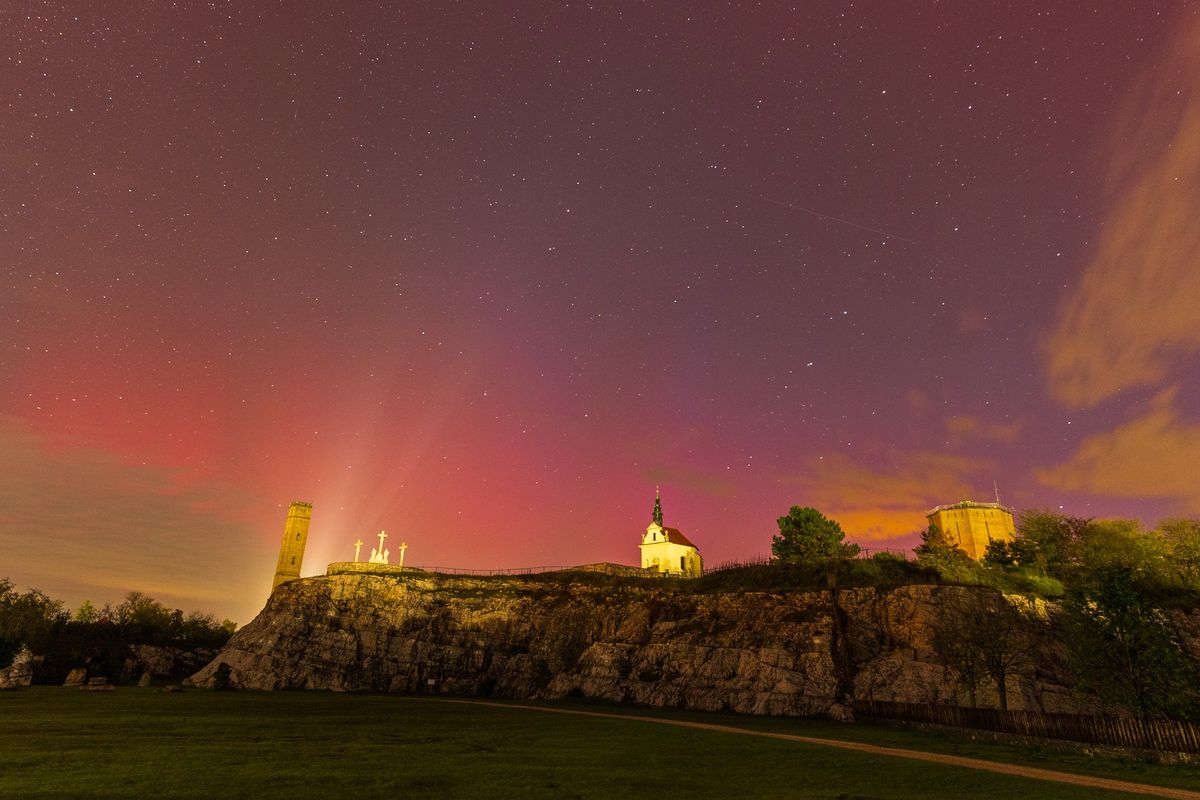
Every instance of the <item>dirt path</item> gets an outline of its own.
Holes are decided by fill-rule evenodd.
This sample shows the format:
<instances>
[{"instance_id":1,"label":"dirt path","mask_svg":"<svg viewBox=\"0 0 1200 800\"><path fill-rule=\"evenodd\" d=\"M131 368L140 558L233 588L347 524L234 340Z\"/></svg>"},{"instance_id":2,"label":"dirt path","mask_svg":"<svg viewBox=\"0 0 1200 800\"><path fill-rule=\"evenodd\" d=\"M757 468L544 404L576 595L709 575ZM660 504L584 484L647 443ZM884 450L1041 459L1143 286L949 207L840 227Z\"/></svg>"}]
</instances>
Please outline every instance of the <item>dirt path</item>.
<instances>
[{"instance_id":1,"label":"dirt path","mask_svg":"<svg viewBox=\"0 0 1200 800\"><path fill-rule=\"evenodd\" d=\"M460 699L448 699L404 698L412 700L487 706L507 709L644 722L724 733L759 737L831 747L871 754L903 758L1034 779L1122 792L1183 800L1200 800L1200 792L1050 770L973 758L838 740L755 730L738 727L647 716L512 704L497 702Z\"/></svg>"}]
</instances>

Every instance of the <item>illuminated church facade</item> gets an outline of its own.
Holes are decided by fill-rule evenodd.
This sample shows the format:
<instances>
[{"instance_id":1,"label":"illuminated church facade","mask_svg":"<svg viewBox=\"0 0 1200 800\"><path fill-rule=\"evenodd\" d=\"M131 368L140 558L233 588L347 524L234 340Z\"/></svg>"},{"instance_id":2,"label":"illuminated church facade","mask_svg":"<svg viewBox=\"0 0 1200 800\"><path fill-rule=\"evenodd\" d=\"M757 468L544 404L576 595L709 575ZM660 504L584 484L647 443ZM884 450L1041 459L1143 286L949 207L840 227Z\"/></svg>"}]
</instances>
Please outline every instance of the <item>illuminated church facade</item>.
<instances>
[{"instance_id":1,"label":"illuminated church facade","mask_svg":"<svg viewBox=\"0 0 1200 800\"><path fill-rule=\"evenodd\" d=\"M702 558L698 548L677 528L664 527L660 493L656 489L656 494L651 523L646 529L639 546L641 555L641 568L686 577L698 577L703 574Z\"/></svg>"}]
</instances>

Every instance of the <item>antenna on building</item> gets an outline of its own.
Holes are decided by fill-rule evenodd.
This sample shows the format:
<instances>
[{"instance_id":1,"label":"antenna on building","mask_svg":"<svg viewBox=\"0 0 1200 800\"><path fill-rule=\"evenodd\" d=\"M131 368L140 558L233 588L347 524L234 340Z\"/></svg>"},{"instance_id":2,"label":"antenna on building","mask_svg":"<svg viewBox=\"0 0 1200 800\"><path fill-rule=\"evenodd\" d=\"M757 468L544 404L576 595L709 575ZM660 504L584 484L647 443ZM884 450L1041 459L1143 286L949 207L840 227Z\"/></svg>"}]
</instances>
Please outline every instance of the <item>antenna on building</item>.
<instances>
[{"instance_id":1,"label":"antenna on building","mask_svg":"<svg viewBox=\"0 0 1200 800\"><path fill-rule=\"evenodd\" d=\"M995 500L997 505L1001 504L1000 498L998 490L998 484L994 478L993 485L994 483Z\"/></svg>"}]
</instances>

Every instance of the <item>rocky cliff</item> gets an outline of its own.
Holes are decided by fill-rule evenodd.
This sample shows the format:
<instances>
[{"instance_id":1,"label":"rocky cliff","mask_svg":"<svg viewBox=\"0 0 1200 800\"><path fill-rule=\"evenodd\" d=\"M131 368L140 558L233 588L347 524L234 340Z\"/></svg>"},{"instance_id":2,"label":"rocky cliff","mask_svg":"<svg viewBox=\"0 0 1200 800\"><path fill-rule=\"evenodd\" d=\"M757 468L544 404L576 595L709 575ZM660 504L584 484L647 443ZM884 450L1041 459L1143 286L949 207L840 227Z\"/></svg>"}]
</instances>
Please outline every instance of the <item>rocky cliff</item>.
<instances>
[{"instance_id":1,"label":"rocky cliff","mask_svg":"<svg viewBox=\"0 0 1200 800\"><path fill-rule=\"evenodd\" d=\"M766 593L733 591L697 593L684 581L567 582L532 578L478 579L413 573L402 576L338 575L295 580L278 588L257 618L237 632L215 659L191 678L193 685L213 686L227 670L229 685L238 688L439 693L516 698L556 698L579 696L655 706L785 715L838 714L850 699L869 699L914 702L960 702L965 696L931 647L932 623L952 593L982 591L963 587L909 586L889 590L849 589L839 592L836 618L829 592ZM1010 707L1079 712L1091 707L1088 698L1067 688L1060 645L1048 637L1041 645L1036 674L1009 680ZM996 695L985 687L978 697L983 704Z\"/></svg>"}]
</instances>

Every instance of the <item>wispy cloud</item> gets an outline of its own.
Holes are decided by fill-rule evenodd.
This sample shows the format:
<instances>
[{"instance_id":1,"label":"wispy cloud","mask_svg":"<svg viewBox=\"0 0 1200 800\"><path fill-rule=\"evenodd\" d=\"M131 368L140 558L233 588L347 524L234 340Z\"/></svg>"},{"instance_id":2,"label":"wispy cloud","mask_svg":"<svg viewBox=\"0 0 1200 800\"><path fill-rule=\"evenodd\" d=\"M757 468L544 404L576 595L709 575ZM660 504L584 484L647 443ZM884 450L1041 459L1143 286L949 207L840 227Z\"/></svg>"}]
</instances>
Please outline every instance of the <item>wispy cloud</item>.
<instances>
[{"instance_id":1,"label":"wispy cloud","mask_svg":"<svg viewBox=\"0 0 1200 800\"><path fill-rule=\"evenodd\" d=\"M0 567L0 573L19 585L36 587L75 606L85 598L98 603L118 600L129 590L142 590L171 606L214 612L246 623L263 604L272 571L271 546L249 522L249 507L265 505L235 488L186 480L178 471L162 467L126 464L116 455L98 449L52 446L14 417L0 417L0 540L0 550L21 572ZM247 593L243 587L260 587L262 594Z\"/></svg>"},{"instance_id":2,"label":"wispy cloud","mask_svg":"<svg viewBox=\"0 0 1200 800\"><path fill-rule=\"evenodd\" d=\"M1163 385L1179 357L1200 352L1200 315L1196 311L1196 298L1200 298L1200 133L1200 18L1195 18L1178 37L1164 57L1134 90L1118 117L1109 156L1111 204L1094 253L1083 274L1079 286L1066 297L1057 323L1045 342L1046 369L1051 393L1061 402L1071 408L1090 408L1128 388Z\"/></svg>"},{"instance_id":3,"label":"wispy cloud","mask_svg":"<svg viewBox=\"0 0 1200 800\"><path fill-rule=\"evenodd\" d=\"M1200 425L1182 420L1176 409L1174 390L1166 390L1155 398L1148 412L1111 431L1087 437L1072 456L1063 463L1037 472L1036 477L1043 484L1060 490L1121 497L1167 498L1175 501L1179 514L1200 514L1200 485L1196 477L1200 472Z\"/></svg>"}]
</instances>

